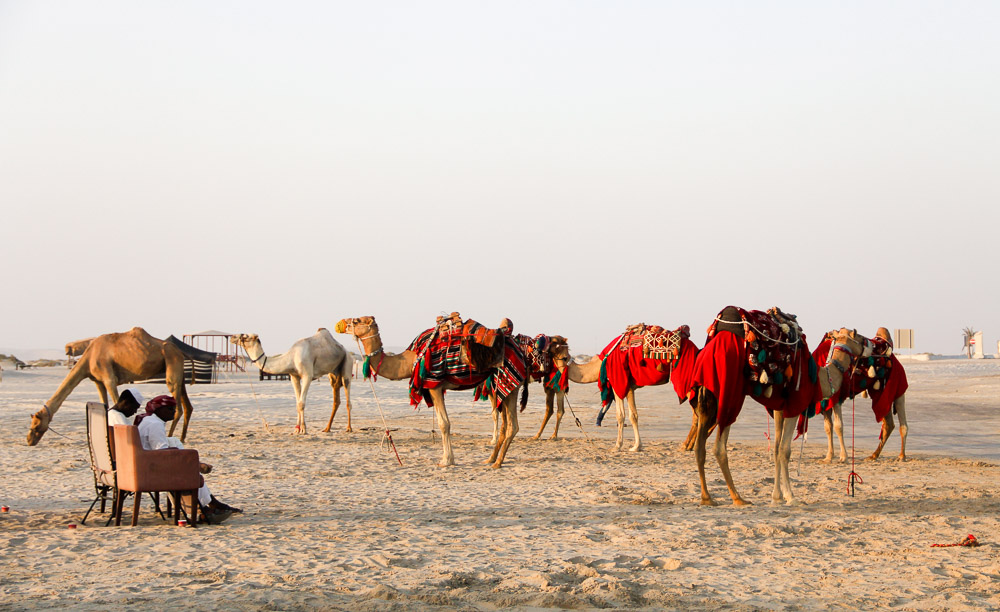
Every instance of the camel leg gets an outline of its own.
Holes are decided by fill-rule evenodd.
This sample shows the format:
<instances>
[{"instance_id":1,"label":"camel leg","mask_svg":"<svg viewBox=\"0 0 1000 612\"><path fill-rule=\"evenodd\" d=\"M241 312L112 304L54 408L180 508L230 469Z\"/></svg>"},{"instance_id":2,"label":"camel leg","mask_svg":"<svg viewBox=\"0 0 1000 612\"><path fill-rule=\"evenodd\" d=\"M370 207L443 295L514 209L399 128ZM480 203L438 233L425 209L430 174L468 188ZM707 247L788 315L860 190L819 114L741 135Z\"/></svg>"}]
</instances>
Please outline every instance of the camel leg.
<instances>
[{"instance_id":1,"label":"camel leg","mask_svg":"<svg viewBox=\"0 0 1000 612\"><path fill-rule=\"evenodd\" d=\"M496 446L499 442L500 422L499 424L500 414L498 407L496 405L496 399L495 395L491 395L490 399L492 406L491 415L493 422L493 433L489 444Z\"/></svg>"},{"instance_id":2,"label":"camel leg","mask_svg":"<svg viewBox=\"0 0 1000 612\"><path fill-rule=\"evenodd\" d=\"M625 417L625 406L624 399L615 395L617 423L617 438L615 446L615 450L621 450L623 443L623 433Z\"/></svg>"},{"instance_id":3,"label":"camel leg","mask_svg":"<svg viewBox=\"0 0 1000 612\"><path fill-rule=\"evenodd\" d=\"M297 411L300 404L300 398L302 394L301 383L300 377L296 374L290 373L289 378L292 383L295 396L296 405ZM294 433L301 433L300 428L301 424L298 419Z\"/></svg>"},{"instance_id":4,"label":"camel leg","mask_svg":"<svg viewBox=\"0 0 1000 612\"><path fill-rule=\"evenodd\" d=\"M482 462L485 464L493 464L499 455L501 447L503 443L508 421L508 417L503 407L498 402L496 394L491 394L490 401L493 408L492 413L494 420L494 439L492 443L493 449L489 458Z\"/></svg>"},{"instance_id":5,"label":"camel leg","mask_svg":"<svg viewBox=\"0 0 1000 612\"><path fill-rule=\"evenodd\" d=\"M182 383L168 384L168 388L171 394L174 398L177 404L175 411L175 415L168 435L172 436L176 426L183 414L183 419L182 430L180 439L183 443L186 439L186 434L193 409L191 402L186 390L186 386Z\"/></svg>"},{"instance_id":6,"label":"camel leg","mask_svg":"<svg viewBox=\"0 0 1000 612\"><path fill-rule=\"evenodd\" d=\"M844 438L842 411L842 404L838 403L833 407L833 427L839 441L840 450L839 461L841 463L845 463L847 454Z\"/></svg>"},{"instance_id":7,"label":"camel leg","mask_svg":"<svg viewBox=\"0 0 1000 612\"><path fill-rule=\"evenodd\" d=\"M558 438L558 432L565 410L564 406L565 394L562 390L555 392L550 392L555 396L557 405L555 429L550 439L555 440ZM551 401L547 398L547 404ZM551 408L549 408L549 413L551 413Z\"/></svg>"},{"instance_id":8,"label":"camel leg","mask_svg":"<svg viewBox=\"0 0 1000 612\"><path fill-rule=\"evenodd\" d=\"M724 429L718 428L717 433L715 451L716 458L722 472L734 505L740 506L753 504L743 499L736 490L729 466L728 457L728 438L730 433L731 425Z\"/></svg>"},{"instance_id":9,"label":"camel leg","mask_svg":"<svg viewBox=\"0 0 1000 612\"><path fill-rule=\"evenodd\" d=\"M517 392L512 392L502 403L504 413L507 417L506 422L506 429L502 446L498 457L493 465L494 470L500 468L508 451L511 444L519 429L518 425L517 408L516 402Z\"/></svg>"},{"instance_id":10,"label":"camel leg","mask_svg":"<svg viewBox=\"0 0 1000 612\"><path fill-rule=\"evenodd\" d=\"M895 428L894 421L891 409L883 420L881 428L879 444L877 448L869 458L869 460L877 460L879 457L890 435Z\"/></svg>"},{"instance_id":11,"label":"camel leg","mask_svg":"<svg viewBox=\"0 0 1000 612\"><path fill-rule=\"evenodd\" d=\"M554 411L553 404L553 392L549 390L546 390L545 413L538 433L531 439L538 440L542 434L546 426ZM558 420L556 426L556 431L558 431ZM554 433L552 437L556 437Z\"/></svg>"},{"instance_id":12,"label":"camel leg","mask_svg":"<svg viewBox=\"0 0 1000 612\"><path fill-rule=\"evenodd\" d=\"M444 398L444 392L439 388L430 390L430 392L438 422L438 426L441 431L443 448L442 460L438 465L441 467L447 467L455 465L454 456L451 444L450 435L450 421L445 407Z\"/></svg>"},{"instance_id":13,"label":"camel leg","mask_svg":"<svg viewBox=\"0 0 1000 612\"><path fill-rule=\"evenodd\" d=\"M793 439L796 419L791 418L783 419L779 430L779 422L778 415L782 413L776 410L775 417L776 432L780 437L775 446L781 450L776 456L776 464L779 468L778 472L781 480L781 491L787 505L797 505L792 491L789 468L791 453L791 445Z\"/></svg>"},{"instance_id":14,"label":"camel leg","mask_svg":"<svg viewBox=\"0 0 1000 612\"><path fill-rule=\"evenodd\" d=\"M343 385L343 378L330 372L329 378L333 394L333 402L331 415L327 425L322 431L328 433L331 428L337 411L338 411L340 404L340 390ZM348 408L348 423L346 431L350 432L352 431L350 417L350 412Z\"/></svg>"},{"instance_id":15,"label":"camel leg","mask_svg":"<svg viewBox=\"0 0 1000 612\"><path fill-rule=\"evenodd\" d=\"M900 437L901 441L901 449L898 458L901 461L905 461L905 446L908 429L905 413L905 394L895 400L894 404L894 408L897 413L899 420Z\"/></svg>"},{"instance_id":16,"label":"camel leg","mask_svg":"<svg viewBox=\"0 0 1000 612\"><path fill-rule=\"evenodd\" d=\"M102 381L94 381L100 396L103 403L108 407L112 406L114 404L109 404L108 400L109 396L107 390L104 385Z\"/></svg>"},{"instance_id":17,"label":"camel leg","mask_svg":"<svg viewBox=\"0 0 1000 612\"><path fill-rule=\"evenodd\" d=\"M819 462L824 463L831 463L833 456L833 418L832 409L822 413L824 430L828 442L826 456Z\"/></svg>"},{"instance_id":18,"label":"camel leg","mask_svg":"<svg viewBox=\"0 0 1000 612\"><path fill-rule=\"evenodd\" d=\"M701 490L701 504L714 506L718 504L712 498L708 490L705 475L706 443L709 429L718 416L714 398L707 390L700 388L698 392L697 405L695 409L698 418L697 431L694 448L699 475Z\"/></svg>"},{"instance_id":19,"label":"camel leg","mask_svg":"<svg viewBox=\"0 0 1000 612\"><path fill-rule=\"evenodd\" d=\"M636 452L641 451L642 447L639 430L637 409L634 394L634 390L630 388L627 394L627 398L629 410L629 419L634 430L634 436L635 440L634 445L630 449L631 452Z\"/></svg>"},{"instance_id":20,"label":"camel leg","mask_svg":"<svg viewBox=\"0 0 1000 612\"><path fill-rule=\"evenodd\" d=\"M301 378L300 382L301 392L297 402L298 423L297 426L298 433L303 434L307 433L305 418L305 411L307 395L312 379L312 372L306 372Z\"/></svg>"}]
</instances>

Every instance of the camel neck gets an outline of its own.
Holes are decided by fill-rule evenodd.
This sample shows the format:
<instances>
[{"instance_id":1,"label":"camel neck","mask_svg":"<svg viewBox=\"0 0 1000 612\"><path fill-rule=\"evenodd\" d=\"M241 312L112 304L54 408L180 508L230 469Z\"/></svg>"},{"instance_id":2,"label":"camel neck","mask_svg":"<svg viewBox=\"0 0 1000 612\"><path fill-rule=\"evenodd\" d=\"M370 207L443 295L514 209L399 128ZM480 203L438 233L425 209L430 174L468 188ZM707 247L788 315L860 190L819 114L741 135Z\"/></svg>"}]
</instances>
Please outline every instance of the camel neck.
<instances>
[{"instance_id":1,"label":"camel neck","mask_svg":"<svg viewBox=\"0 0 1000 612\"><path fill-rule=\"evenodd\" d=\"M599 377L602 360L595 358L584 364L577 364L572 361L568 364L567 369L570 381L577 383L587 384L597 382Z\"/></svg>"},{"instance_id":2,"label":"camel neck","mask_svg":"<svg viewBox=\"0 0 1000 612\"><path fill-rule=\"evenodd\" d=\"M295 371L291 359L284 354L270 355L266 355L262 347L262 345L259 341L245 348L247 353L260 370L265 373L272 374L283 374Z\"/></svg>"}]
</instances>

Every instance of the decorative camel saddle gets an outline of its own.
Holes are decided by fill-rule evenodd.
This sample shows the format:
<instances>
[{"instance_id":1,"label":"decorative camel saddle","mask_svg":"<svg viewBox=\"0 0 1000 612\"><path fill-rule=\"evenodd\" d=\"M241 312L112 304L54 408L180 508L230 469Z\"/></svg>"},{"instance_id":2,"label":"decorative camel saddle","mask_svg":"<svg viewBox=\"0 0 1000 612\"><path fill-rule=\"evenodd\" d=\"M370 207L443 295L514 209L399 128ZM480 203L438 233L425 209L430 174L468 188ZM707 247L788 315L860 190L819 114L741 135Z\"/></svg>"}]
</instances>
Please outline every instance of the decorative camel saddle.
<instances>
[{"instance_id":1,"label":"decorative camel saddle","mask_svg":"<svg viewBox=\"0 0 1000 612\"><path fill-rule=\"evenodd\" d=\"M683 354L690 337L690 328L685 324L672 331L659 326L640 323L628 326L624 332L607 346L598 356L602 361L598 383L602 401L602 410L597 418L599 425L607 409L614 400L614 394L623 397L627 391L630 380L640 387L662 384L670 380L671 371Z\"/></svg>"},{"instance_id":2,"label":"decorative camel saddle","mask_svg":"<svg viewBox=\"0 0 1000 612\"><path fill-rule=\"evenodd\" d=\"M410 382L410 397L412 406L418 406L422 399L431 406L430 397L426 391L447 382L456 385L461 389L471 389L482 383L488 383L488 388L496 390L500 400L518 388L526 376L525 357L517 343L512 341L507 328L491 329L471 319L463 321L458 311L444 317L438 317L435 327L426 330L416 337L407 349L417 354Z\"/></svg>"},{"instance_id":3,"label":"decorative camel saddle","mask_svg":"<svg viewBox=\"0 0 1000 612\"><path fill-rule=\"evenodd\" d=\"M770 398L775 391L784 391L791 386L798 388L800 380L792 380L797 352L806 349L805 336L797 322L797 316L782 312L777 306L765 311L750 311L737 307L728 307L721 311L707 330L709 340L721 329L729 327L732 332L732 322L723 320L721 315L730 308L737 310L740 316L747 358L744 374L749 392L756 397ZM815 384L817 377L816 363L809 358L808 374L810 382Z\"/></svg>"}]
</instances>

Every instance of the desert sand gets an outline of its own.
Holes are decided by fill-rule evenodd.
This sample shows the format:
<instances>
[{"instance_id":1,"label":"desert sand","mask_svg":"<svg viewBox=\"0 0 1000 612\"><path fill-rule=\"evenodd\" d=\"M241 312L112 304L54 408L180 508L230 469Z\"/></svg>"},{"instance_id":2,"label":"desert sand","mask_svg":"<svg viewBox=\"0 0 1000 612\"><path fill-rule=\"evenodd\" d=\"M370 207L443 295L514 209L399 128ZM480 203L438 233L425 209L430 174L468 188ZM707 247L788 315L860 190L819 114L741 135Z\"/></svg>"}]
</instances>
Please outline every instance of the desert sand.
<instances>
[{"instance_id":1,"label":"desert sand","mask_svg":"<svg viewBox=\"0 0 1000 612\"><path fill-rule=\"evenodd\" d=\"M380 444L382 424L367 381L352 381L354 433L345 433L346 413L338 414L332 433L320 433L329 415L331 391L323 379L312 386L307 413L309 435L294 436L295 412L291 383L228 375L221 384L189 387L195 410L187 443L216 467L207 482L221 499L246 510L222 525L179 528L160 520L146 498L138 527L105 527L103 514L74 529L94 496L85 435L84 403L99 397L88 381L71 394L37 448L25 445L29 415L40 408L66 374L64 367L5 372L0 388L0 444L4 474L0 503L11 508L0 516L0 609L104 609L143 605L249 610L348 609L352 610L604 608L655 609L834 609L971 610L1000 608L1000 360L907 362L908 462L899 463L896 432L877 463L862 460L876 447L878 429L866 399L855 405L856 470L864 480L853 498L846 493L851 463L820 464L826 445L821 420L812 420L808 441L793 444L792 478L801 507L770 506L773 467L768 453L766 412L750 400L732 431L731 465L737 486L753 507L733 508L714 458L708 458L709 485L720 507L700 507L694 457L678 448L690 422L690 408L678 404L670 386L638 391L643 452L613 451L614 412L596 429L597 386L572 385L570 397L584 432L567 412L557 440L531 440L541 422L542 396L538 384L520 421L521 430L501 470L484 467L492 424L485 404L473 404L470 392L449 393L457 467L439 469L440 435L431 435L432 411L408 407L405 384L381 380L375 386L404 466ZM970 532L983 542L979 548L932 548L930 544L957 542ZM849 452L851 448L851 406L844 406ZM163 386L141 385L147 399L166 390Z\"/></svg>"}]
</instances>

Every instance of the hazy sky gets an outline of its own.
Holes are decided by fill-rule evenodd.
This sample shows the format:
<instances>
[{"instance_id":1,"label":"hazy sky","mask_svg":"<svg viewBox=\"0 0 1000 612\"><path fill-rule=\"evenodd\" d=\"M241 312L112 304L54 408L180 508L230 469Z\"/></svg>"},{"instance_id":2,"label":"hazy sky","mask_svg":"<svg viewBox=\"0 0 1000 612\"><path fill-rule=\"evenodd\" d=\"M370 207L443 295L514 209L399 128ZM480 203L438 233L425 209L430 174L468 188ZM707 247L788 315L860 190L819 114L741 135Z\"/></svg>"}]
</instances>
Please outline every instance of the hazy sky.
<instances>
[{"instance_id":1,"label":"hazy sky","mask_svg":"<svg viewBox=\"0 0 1000 612\"><path fill-rule=\"evenodd\" d=\"M689 324L699 345L713 316L727 304L797 313L810 339L843 324L871 334L877 326L916 328L917 350L958 354L964 325L984 329L989 354L1000 337L1000 211L1000 3L992 2L448 2L0 2L0 346L38 348L140 325L159 337L208 329L258 333L270 353L347 316L376 315L388 345L405 345L440 313L455 310L492 326L506 315L520 332L567 335L574 352L595 352L629 323Z\"/></svg>"}]
</instances>

